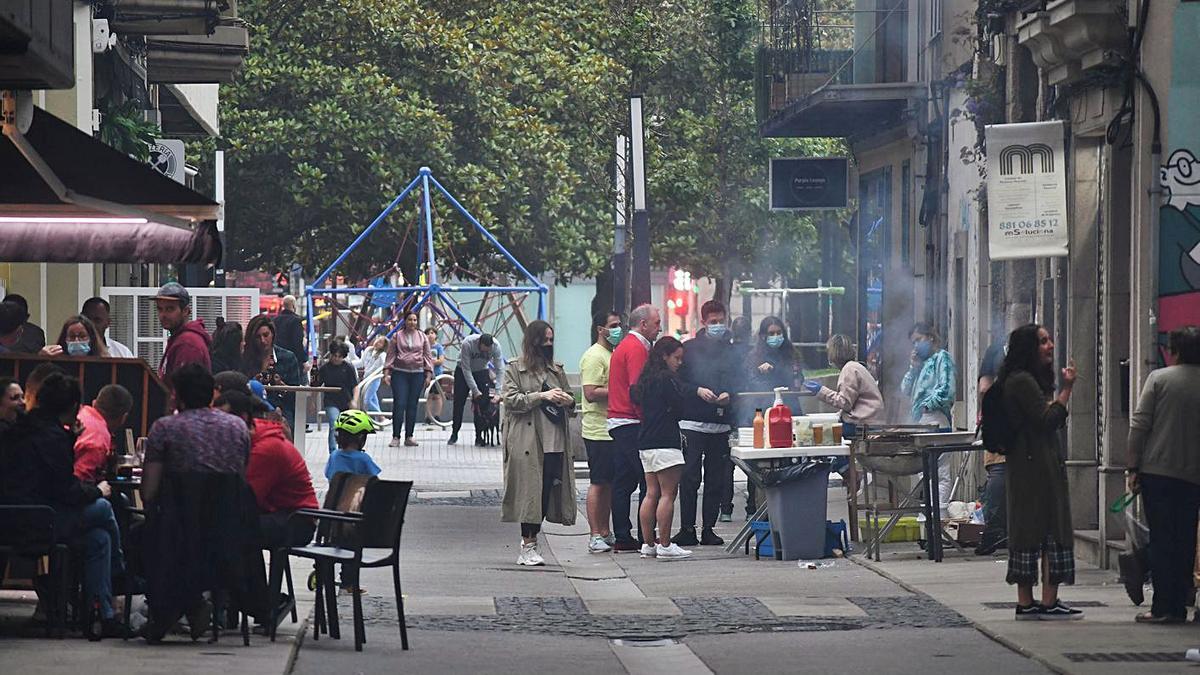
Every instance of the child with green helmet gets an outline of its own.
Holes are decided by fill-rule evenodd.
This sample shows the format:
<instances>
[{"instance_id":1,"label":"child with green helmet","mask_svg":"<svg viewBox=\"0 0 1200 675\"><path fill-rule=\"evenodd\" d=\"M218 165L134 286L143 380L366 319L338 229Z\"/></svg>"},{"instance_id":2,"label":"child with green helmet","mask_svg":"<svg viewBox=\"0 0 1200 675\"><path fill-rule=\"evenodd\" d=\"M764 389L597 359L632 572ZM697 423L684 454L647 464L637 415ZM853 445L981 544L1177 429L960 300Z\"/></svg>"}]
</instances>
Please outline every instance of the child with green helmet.
<instances>
[{"instance_id":1,"label":"child with green helmet","mask_svg":"<svg viewBox=\"0 0 1200 675\"><path fill-rule=\"evenodd\" d=\"M365 451L367 435L376 432L377 426L366 412L356 409L349 409L341 412L334 422L334 426L338 448L330 456L325 469L325 475L330 480L336 473L346 473L375 476L382 472L380 468Z\"/></svg>"}]
</instances>

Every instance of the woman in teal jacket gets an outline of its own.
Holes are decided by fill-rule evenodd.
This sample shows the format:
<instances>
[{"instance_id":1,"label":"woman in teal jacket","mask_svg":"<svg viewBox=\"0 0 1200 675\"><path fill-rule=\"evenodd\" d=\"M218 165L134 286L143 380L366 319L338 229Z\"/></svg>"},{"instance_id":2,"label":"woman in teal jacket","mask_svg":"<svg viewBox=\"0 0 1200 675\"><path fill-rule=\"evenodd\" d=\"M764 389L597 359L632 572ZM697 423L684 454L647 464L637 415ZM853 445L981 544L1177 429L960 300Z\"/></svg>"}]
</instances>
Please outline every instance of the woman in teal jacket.
<instances>
[{"instance_id":1,"label":"woman in teal jacket","mask_svg":"<svg viewBox=\"0 0 1200 675\"><path fill-rule=\"evenodd\" d=\"M948 352L942 347L937 331L925 323L917 323L909 333L913 346L910 368L902 380L901 391L912 399L911 421L916 424L936 424L941 431L952 431L952 409L956 393L956 371L954 361ZM942 455L939 460L939 495L941 504L947 504L951 499L950 491L953 485L948 455Z\"/></svg>"}]
</instances>

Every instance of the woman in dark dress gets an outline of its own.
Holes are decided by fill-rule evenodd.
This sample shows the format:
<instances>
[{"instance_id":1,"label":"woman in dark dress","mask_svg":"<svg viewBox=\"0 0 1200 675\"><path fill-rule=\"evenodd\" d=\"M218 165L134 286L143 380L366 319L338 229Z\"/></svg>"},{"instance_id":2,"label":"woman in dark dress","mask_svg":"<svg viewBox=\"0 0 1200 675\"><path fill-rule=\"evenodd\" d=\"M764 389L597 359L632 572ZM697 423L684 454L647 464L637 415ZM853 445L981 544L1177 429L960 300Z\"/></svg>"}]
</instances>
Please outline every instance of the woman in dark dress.
<instances>
[{"instance_id":1,"label":"woman in dark dress","mask_svg":"<svg viewBox=\"0 0 1200 675\"><path fill-rule=\"evenodd\" d=\"M1082 618L1082 612L1065 606L1058 598L1058 586L1074 584L1073 532L1069 504L1069 491L1065 463L1060 452L1058 432L1065 424L1076 373L1073 361L1062 370L1061 387L1055 395L1054 344L1046 328L1031 323L1010 333L1007 355L994 387L999 386L1012 439L1007 450L1007 505L1010 555L1006 580L1018 589L1017 620L1066 620ZM1034 601L1033 588L1038 583L1039 569L1043 583L1040 603Z\"/></svg>"}]
</instances>

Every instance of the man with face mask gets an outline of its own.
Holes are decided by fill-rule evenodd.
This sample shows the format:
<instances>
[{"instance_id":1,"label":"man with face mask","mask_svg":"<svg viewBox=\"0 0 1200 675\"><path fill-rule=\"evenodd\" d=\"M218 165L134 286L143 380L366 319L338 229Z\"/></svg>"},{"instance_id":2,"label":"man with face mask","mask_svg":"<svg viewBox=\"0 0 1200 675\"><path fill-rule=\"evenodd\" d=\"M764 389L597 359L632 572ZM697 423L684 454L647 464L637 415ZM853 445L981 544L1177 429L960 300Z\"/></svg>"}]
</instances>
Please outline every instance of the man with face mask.
<instances>
[{"instance_id":1,"label":"man with face mask","mask_svg":"<svg viewBox=\"0 0 1200 675\"><path fill-rule=\"evenodd\" d=\"M581 385L583 390L582 417L582 434L587 452L590 484L587 497L587 514L591 529L589 551L597 553L608 552L615 542L610 526L612 484L615 467L613 441L607 430L609 370L613 350L623 337L622 316L613 312L599 312L593 319L593 332L594 344L585 351L580 362Z\"/></svg>"},{"instance_id":2,"label":"man with face mask","mask_svg":"<svg viewBox=\"0 0 1200 675\"><path fill-rule=\"evenodd\" d=\"M723 541L713 530L725 496L729 457L729 437L732 421L732 399L736 392L736 368L725 306L717 300L709 300L701 306L702 327L695 338L684 343L684 358L678 375L687 383L710 393L711 397L689 400L679 425L686 441L684 453L685 467L680 484L680 530L671 541L681 546L722 545ZM703 472L704 488L701 537L696 536L696 505Z\"/></svg>"}]
</instances>

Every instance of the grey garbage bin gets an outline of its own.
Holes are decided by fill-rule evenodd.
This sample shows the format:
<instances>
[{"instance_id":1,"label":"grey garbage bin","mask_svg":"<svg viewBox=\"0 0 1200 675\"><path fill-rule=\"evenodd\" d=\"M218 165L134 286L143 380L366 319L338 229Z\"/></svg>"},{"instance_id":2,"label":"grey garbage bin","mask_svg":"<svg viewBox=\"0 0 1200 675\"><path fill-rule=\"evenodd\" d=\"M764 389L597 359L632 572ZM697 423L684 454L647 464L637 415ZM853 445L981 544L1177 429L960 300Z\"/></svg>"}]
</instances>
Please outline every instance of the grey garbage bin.
<instances>
[{"instance_id":1,"label":"grey garbage bin","mask_svg":"<svg viewBox=\"0 0 1200 675\"><path fill-rule=\"evenodd\" d=\"M825 548L828 488L828 476L831 465L828 461L815 461L776 470L766 477L766 496L770 521L777 551L782 551L782 560L817 559L823 557Z\"/></svg>"}]
</instances>

